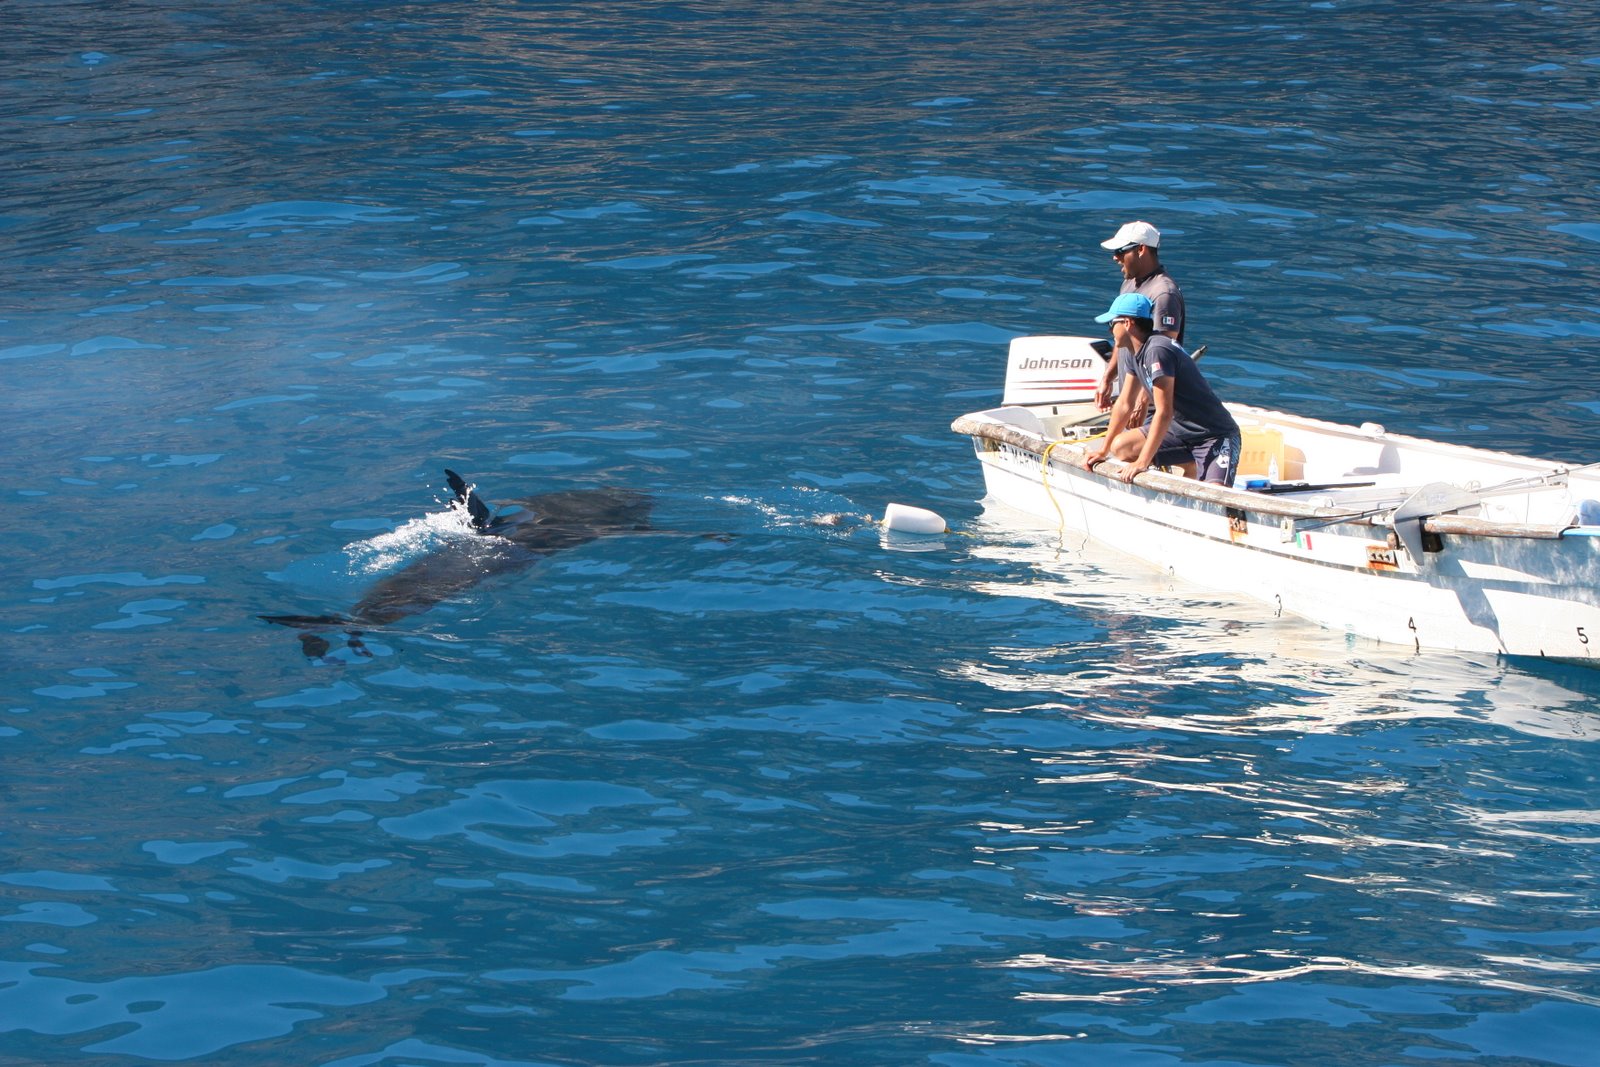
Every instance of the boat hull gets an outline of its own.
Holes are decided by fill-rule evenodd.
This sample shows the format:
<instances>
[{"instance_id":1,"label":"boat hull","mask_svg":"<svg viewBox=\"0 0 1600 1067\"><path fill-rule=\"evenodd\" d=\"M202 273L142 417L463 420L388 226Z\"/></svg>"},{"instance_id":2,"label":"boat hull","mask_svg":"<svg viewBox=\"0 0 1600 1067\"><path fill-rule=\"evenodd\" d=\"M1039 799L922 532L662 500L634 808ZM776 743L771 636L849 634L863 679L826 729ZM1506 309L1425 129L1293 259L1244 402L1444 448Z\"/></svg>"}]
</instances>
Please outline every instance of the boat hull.
<instances>
[{"instance_id":1,"label":"boat hull","mask_svg":"<svg viewBox=\"0 0 1600 1067\"><path fill-rule=\"evenodd\" d=\"M1082 467L1084 446L1034 433L1025 418L1010 423L1002 409L959 419L953 428L972 437L990 498L1096 540L1191 583L1239 592L1265 602L1276 612L1300 617L1343 632L1413 648L1481 652L1593 662L1600 633L1600 528L1559 523L1511 525L1443 515L1424 520L1428 550L1413 554L1382 514L1335 521L1351 509L1303 503L1146 472L1129 484L1114 477L1119 465L1112 460L1091 472ZM1537 463L1504 456L1504 464ZM1242 408L1257 417L1279 414ZM1434 451L1467 452L1451 445Z\"/></svg>"}]
</instances>

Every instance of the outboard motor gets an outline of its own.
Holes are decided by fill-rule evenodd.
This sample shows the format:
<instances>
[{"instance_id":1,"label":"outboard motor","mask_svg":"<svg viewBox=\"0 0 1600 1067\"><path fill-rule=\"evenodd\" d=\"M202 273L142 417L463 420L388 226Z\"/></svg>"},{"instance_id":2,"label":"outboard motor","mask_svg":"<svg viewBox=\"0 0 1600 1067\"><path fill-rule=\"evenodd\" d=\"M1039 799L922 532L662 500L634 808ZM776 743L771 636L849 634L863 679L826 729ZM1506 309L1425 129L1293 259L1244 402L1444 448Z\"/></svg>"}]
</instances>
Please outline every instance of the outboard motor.
<instances>
[{"instance_id":1,"label":"outboard motor","mask_svg":"<svg viewBox=\"0 0 1600 1067\"><path fill-rule=\"evenodd\" d=\"M1003 400L1004 407L1024 407L1057 433L1069 426L1091 426L1105 421L1106 415L1095 408L1093 399L1111 353L1111 342L1081 336L1019 336L1010 342Z\"/></svg>"},{"instance_id":2,"label":"outboard motor","mask_svg":"<svg viewBox=\"0 0 1600 1067\"><path fill-rule=\"evenodd\" d=\"M1104 370L1111 348L1108 340L1062 336L1024 336L1015 338L1010 343L1003 404L1030 407L1045 404L1069 404L1091 402Z\"/></svg>"}]
</instances>

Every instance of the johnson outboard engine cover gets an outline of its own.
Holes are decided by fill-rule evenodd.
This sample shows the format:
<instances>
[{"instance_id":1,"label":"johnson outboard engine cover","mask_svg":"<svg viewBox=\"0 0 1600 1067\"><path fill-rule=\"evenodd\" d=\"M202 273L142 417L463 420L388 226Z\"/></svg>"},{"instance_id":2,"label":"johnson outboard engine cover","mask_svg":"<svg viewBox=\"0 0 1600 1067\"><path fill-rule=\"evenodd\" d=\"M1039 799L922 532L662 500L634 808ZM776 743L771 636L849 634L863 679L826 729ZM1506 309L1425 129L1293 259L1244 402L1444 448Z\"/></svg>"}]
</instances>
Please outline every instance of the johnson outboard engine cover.
<instances>
[{"instance_id":1,"label":"johnson outboard engine cover","mask_svg":"<svg viewBox=\"0 0 1600 1067\"><path fill-rule=\"evenodd\" d=\"M1108 340L1066 336L1025 336L1014 338L1010 344L1004 393L1002 403L1008 406L1066 405L1092 402L1097 387L1102 377L1112 347Z\"/></svg>"}]
</instances>

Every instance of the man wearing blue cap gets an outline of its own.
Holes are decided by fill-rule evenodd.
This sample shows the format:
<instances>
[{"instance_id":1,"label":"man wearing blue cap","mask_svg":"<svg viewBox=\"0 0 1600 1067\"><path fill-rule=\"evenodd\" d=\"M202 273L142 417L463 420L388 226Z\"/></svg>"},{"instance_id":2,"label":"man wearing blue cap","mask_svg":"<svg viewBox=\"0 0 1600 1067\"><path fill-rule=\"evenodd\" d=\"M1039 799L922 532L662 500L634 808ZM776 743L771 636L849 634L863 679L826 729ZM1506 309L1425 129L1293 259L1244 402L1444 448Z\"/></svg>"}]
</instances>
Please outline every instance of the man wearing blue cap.
<instances>
[{"instance_id":1,"label":"man wearing blue cap","mask_svg":"<svg viewBox=\"0 0 1600 1067\"><path fill-rule=\"evenodd\" d=\"M1109 428L1099 448L1085 455L1087 470L1111 454L1124 463L1119 477L1126 482L1153 466L1181 465L1186 476L1232 486L1240 444L1239 426L1212 391L1199 368L1175 340L1154 330L1152 301L1140 293L1122 293L1095 322L1110 323L1115 348L1130 350L1120 360L1118 373L1124 376L1123 387L1111 411ZM1142 429L1129 427L1134 399L1142 390L1150 396L1152 411L1149 423Z\"/></svg>"}]
</instances>

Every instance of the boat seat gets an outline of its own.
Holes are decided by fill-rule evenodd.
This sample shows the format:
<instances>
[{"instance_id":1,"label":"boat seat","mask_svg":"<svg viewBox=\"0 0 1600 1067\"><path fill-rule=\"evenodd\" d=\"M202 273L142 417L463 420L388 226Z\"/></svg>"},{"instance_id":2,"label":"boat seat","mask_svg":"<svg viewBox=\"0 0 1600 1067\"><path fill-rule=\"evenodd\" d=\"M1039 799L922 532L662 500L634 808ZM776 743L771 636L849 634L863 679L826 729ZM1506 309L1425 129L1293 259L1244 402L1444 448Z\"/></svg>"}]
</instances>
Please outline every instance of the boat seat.
<instances>
[{"instance_id":1,"label":"boat seat","mask_svg":"<svg viewBox=\"0 0 1600 1067\"><path fill-rule=\"evenodd\" d=\"M1370 454L1366 463L1351 467L1347 473L1349 477L1373 476L1398 473L1400 469L1398 451L1392 443L1380 443L1374 442L1375 454Z\"/></svg>"}]
</instances>

